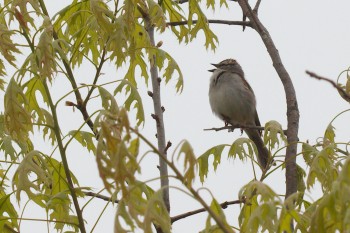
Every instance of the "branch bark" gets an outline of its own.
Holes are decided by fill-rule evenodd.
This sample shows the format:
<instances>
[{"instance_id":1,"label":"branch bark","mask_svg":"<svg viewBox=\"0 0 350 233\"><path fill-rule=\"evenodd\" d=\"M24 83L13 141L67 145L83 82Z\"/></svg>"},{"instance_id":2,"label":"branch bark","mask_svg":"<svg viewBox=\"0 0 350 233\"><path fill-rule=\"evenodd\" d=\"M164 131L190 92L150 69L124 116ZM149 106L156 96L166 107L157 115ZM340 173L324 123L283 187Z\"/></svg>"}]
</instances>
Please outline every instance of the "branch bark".
<instances>
[{"instance_id":1,"label":"branch bark","mask_svg":"<svg viewBox=\"0 0 350 233\"><path fill-rule=\"evenodd\" d=\"M288 146L286 152L286 156L285 160L286 166L286 198L297 191L297 174L296 157L298 136L299 120L299 113L296 95L294 87L291 79L289 75L282 62L281 58L277 49L267 29L263 25L246 0L238 0L238 2L243 11L247 16L252 24L254 29L258 32L266 47L273 63L273 65L280 78L285 90L287 106L287 115L288 125L287 134Z\"/></svg>"},{"instance_id":2,"label":"branch bark","mask_svg":"<svg viewBox=\"0 0 350 233\"><path fill-rule=\"evenodd\" d=\"M175 216L171 218L171 222L173 223L177 221L185 218L191 216L208 211L204 208L202 208L195 210L191 211ZM224 209L226 209L229 205L245 203L245 200L236 200L234 201L227 201L220 204L220 206Z\"/></svg>"},{"instance_id":3,"label":"branch bark","mask_svg":"<svg viewBox=\"0 0 350 233\"><path fill-rule=\"evenodd\" d=\"M212 19L207 21L209 22L207 23L216 24L232 25L236 25L248 27L252 27L252 24L250 22L244 21L238 21L222 20L218 20ZM172 26L187 25L188 23L188 21L180 21L176 22L168 22L167 24L168 26ZM197 23L197 20L193 20L192 23L195 24Z\"/></svg>"},{"instance_id":4,"label":"branch bark","mask_svg":"<svg viewBox=\"0 0 350 233\"><path fill-rule=\"evenodd\" d=\"M334 81L324 77L320 76L313 72L307 71L305 72L311 77L316 78L316 79L325 81L329 83L338 90L338 91L342 98L348 102L350 102L350 95L342 88L338 85Z\"/></svg>"},{"instance_id":5,"label":"branch bark","mask_svg":"<svg viewBox=\"0 0 350 233\"><path fill-rule=\"evenodd\" d=\"M75 95L77 103L76 105L77 109L81 112L82 115L84 120L90 128L95 135L96 137L97 135L96 131L95 133L93 123L88 113L82 97L78 87L71 67L62 56L62 62L66 70L68 80L69 80L74 91L74 95ZM43 13L47 16L49 16L48 12L44 3L42 0L39 1L39 2L43 11ZM53 32L53 37L56 41L60 41L59 40L57 33L54 29ZM58 42L59 46L61 46L60 42Z\"/></svg>"},{"instance_id":6,"label":"branch bark","mask_svg":"<svg viewBox=\"0 0 350 233\"><path fill-rule=\"evenodd\" d=\"M160 87L159 76L155 61L156 61L156 57L154 54L150 63L151 66L150 70L152 86L152 97L154 109L154 114L156 121L157 136L158 146L158 151L163 154L159 158L159 167L160 175L161 187L163 191L163 199L167 209L169 213L170 211L169 188L168 167L166 162L163 158L167 158L166 149L165 129L164 124L163 111L161 101ZM155 46L154 31L154 27L152 24L148 14L139 7L138 8L145 21L145 27L150 38L150 43L151 41L152 46Z\"/></svg>"}]
</instances>

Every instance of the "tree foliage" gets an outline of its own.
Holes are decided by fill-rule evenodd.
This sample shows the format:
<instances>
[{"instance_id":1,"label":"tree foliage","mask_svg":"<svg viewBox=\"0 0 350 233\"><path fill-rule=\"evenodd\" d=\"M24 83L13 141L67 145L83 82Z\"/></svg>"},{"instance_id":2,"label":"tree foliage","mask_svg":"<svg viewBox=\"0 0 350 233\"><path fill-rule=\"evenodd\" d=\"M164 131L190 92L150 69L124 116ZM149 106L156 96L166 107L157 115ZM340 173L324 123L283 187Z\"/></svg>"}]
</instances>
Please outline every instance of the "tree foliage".
<instances>
[{"instance_id":1,"label":"tree foliage","mask_svg":"<svg viewBox=\"0 0 350 233\"><path fill-rule=\"evenodd\" d=\"M346 232L350 230L349 194L350 186L350 163L348 153L335 138L335 130L332 122L326 127L323 139L315 145L300 141L301 151L295 156L302 157L307 166L297 166L298 189L296 193L284 199L265 183L264 179L285 166L285 161L281 158L288 143L281 125L276 120L266 123L263 137L275 164L262 172L261 178L252 173L252 180L239 191L240 214L236 220L238 226L232 227L231 216L227 217L223 206L213 197L208 202L200 195L194 181L199 178L203 184L211 169L217 170L224 157L252 161L253 169L261 169L255 159L257 152L255 145L248 138L240 138L228 145L222 144L209 148L203 155L195 155L191 143L185 140L178 144L170 160L143 133L145 118L143 102L137 85L141 82L151 85L149 67L156 67L160 72L160 81L175 83L176 92L181 93L184 87L184 79L180 67L168 51L161 49L161 43L154 44L149 33L150 27L160 33L170 31L179 43L190 43L200 34L205 36L204 48L215 50L219 38L212 31L205 13L207 8L230 7L231 3L225 0L216 1L133 0L123 1L75 0L52 16L48 15L44 0L5 0L0 5L0 87L4 100L4 110L0 116L1 185L0 194L0 232L19 232L23 199L28 200L47 212L47 220L59 232L86 232L84 218L79 202L88 194L88 188L79 187L79 181L70 170L67 160L69 146L74 140L88 153L94 153L99 173L105 188L111 196L110 201L117 201L115 213L115 232L128 232L140 229L146 232L170 232L173 219L169 214L164 198L164 187L156 189L140 178L143 170L141 162L146 152L140 150L142 143L154 154L160 157L172 171L173 179L180 181L179 189L193 197L209 215L203 226L203 232L259 232L293 232L291 221L295 222L295 229L305 232ZM64 106L76 110L83 120L67 131L63 130L65 122L59 119L58 108ZM124 75L101 80L104 65L108 62L113 64L116 70L125 70ZM87 65L95 69L90 82L79 83L76 72ZM304 194L317 184L321 186L323 194L319 199L313 202L308 201ZM58 79L64 79L69 84L56 99L51 88ZM37 135L52 147L49 152L37 147ZM90 101L97 101L99 106L87 107ZM348 83L342 87L348 94ZM123 95L123 99L116 99L116 95ZM172 27L168 23L179 23ZM67 96L74 96L74 102Z\"/></svg>"}]
</instances>

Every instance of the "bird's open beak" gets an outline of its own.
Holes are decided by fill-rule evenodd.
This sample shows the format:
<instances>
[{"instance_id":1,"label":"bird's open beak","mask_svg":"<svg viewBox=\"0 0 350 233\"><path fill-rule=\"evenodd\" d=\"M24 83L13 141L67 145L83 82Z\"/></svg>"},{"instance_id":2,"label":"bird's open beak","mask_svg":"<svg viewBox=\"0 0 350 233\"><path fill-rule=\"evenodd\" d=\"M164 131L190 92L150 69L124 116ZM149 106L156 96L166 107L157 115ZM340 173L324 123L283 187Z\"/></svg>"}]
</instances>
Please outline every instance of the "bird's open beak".
<instances>
[{"instance_id":1,"label":"bird's open beak","mask_svg":"<svg viewBox=\"0 0 350 233\"><path fill-rule=\"evenodd\" d=\"M215 66L217 69L219 64L215 64L211 63L211 65Z\"/></svg>"},{"instance_id":2,"label":"bird's open beak","mask_svg":"<svg viewBox=\"0 0 350 233\"><path fill-rule=\"evenodd\" d=\"M217 69L209 69L211 70L207 70L210 72L213 72Z\"/></svg>"}]
</instances>

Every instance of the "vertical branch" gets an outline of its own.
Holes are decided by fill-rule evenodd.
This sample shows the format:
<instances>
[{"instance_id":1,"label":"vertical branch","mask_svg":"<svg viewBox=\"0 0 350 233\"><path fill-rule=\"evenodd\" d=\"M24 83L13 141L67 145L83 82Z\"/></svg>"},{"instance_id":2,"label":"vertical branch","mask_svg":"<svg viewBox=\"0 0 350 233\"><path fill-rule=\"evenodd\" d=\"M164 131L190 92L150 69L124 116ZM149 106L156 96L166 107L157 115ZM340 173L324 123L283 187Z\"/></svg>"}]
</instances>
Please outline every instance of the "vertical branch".
<instances>
[{"instance_id":1,"label":"vertical branch","mask_svg":"<svg viewBox=\"0 0 350 233\"><path fill-rule=\"evenodd\" d=\"M49 104L52 114L54 121L53 119L54 129L55 135L57 139L57 142L61 157L63 166L66 176L69 189L73 202L76 212L79 224L79 228L81 233L85 233L86 232L82 211L80 208L75 188L72 179L70 172L69 166L65 149L64 148L61 136L60 127L59 127L57 115L56 108L51 98L51 96L49 88L47 85L46 80L42 80L47 96L48 96Z\"/></svg>"},{"instance_id":2,"label":"vertical branch","mask_svg":"<svg viewBox=\"0 0 350 233\"><path fill-rule=\"evenodd\" d=\"M157 132L158 150L166 159L166 144L164 122L163 115L163 111L161 102L160 87L160 79L158 75L158 72L155 61L156 61L156 57L154 54L150 60L150 70L152 86L152 91L153 95L152 95L154 110L154 114L153 118L155 119L156 123ZM170 212L169 189L168 169L166 161L165 162L161 155L159 158L159 164L161 187L163 190L163 199L169 213ZM155 46L154 31L154 26L152 25L148 14L146 13L139 7L139 10L143 16L145 23L146 29L150 39L152 46Z\"/></svg>"},{"instance_id":3,"label":"vertical branch","mask_svg":"<svg viewBox=\"0 0 350 233\"><path fill-rule=\"evenodd\" d=\"M93 122L92 121L87 111L85 102L84 102L76 82L75 79L72 68L70 66L65 59L61 57L62 61L63 64L66 70L67 76L68 79L72 86L77 103L77 108L81 113L83 117L83 118L88 125L92 131L96 136L96 132L94 132ZM43 14L49 17L49 15L43 0L39 0L39 3L43 12ZM55 30L53 30L53 37L56 41L59 40L58 36ZM60 42L59 44L58 42L59 46L61 46ZM60 53L59 56L61 56ZM103 62L103 60L100 61Z\"/></svg>"},{"instance_id":4,"label":"vertical branch","mask_svg":"<svg viewBox=\"0 0 350 233\"><path fill-rule=\"evenodd\" d=\"M252 24L254 29L258 32L262 39L273 62L273 65L280 78L285 90L287 106L287 110L288 130L287 128L288 146L286 152L285 165L286 163L286 198L297 191L297 176L296 157L298 136L299 120L299 113L296 95L294 87L291 79L287 71L284 66L280 57L277 49L272 39L267 30L263 25L246 0L237 0L242 9L244 14L248 17Z\"/></svg>"},{"instance_id":5,"label":"vertical branch","mask_svg":"<svg viewBox=\"0 0 350 233\"><path fill-rule=\"evenodd\" d=\"M57 114L56 107L51 97L51 93L47 84L47 80L43 79L42 81L47 96L53 119L53 129L55 136L57 140L57 144L61 157L64 170L66 175L67 181L68 186L76 212L79 224L79 228L81 233L86 233L86 231L82 211L79 205L78 199L73 182L72 176L71 176L68 162L65 148L64 148L62 139L61 134L60 126L59 126ZM28 35L26 29L22 27L23 31L23 34L27 41L33 55L35 52L35 47ZM39 62L37 58L36 61L37 65L39 65Z\"/></svg>"}]
</instances>

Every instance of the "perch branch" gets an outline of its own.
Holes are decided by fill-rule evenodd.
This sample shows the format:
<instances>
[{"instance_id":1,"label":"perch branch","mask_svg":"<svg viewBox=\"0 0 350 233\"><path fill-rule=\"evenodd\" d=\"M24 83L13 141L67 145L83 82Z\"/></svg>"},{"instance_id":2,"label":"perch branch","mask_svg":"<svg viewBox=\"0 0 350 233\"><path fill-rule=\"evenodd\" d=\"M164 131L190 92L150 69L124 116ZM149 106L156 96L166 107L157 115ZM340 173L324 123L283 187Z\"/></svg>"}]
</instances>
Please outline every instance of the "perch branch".
<instances>
[{"instance_id":1,"label":"perch branch","mask_svg":"<svg viewBox=\"0 0 350 233\"><path fill-rule=\"evenodd\" d=\"M244 21L237 21L223 20L219 20L211 19L213 20L208 20L208 23L215 24L233 25L237 25L241 26L252 27L252 24L250 22ZM170 26L177 26L184 25L188 24L188 21L180 21L176 22L167 22L167 25ZM197 23L197 20L193 20L192 23L195 24Z\"/></svg>"},{"instance_id":2,"label":"perch branch","mask_svg":"<svg viewBox=\"0 0 350 233\"><path fill-rule=\"evenodd\" d=\"M250 129L263 130L266 128L259 126L252 126L240 125L236 124L238 125L225 126L217 128L215 127L211 128L207 128L203 130L206 131L213 131L211 130L218 131L225 130L227 129L233 131L235 129Z\"/></svg>"},{"instance_id":3,"label":"perch branch","mask_svg":"<svg viewBox=\"0 0 350 233\"><path fill-rule=\"evenodd\" d=\"M241 125L238 124L234 125L221 127L215 128L217 127L209 128L204 129L204 131L217 131L226 130L234 131L234 129L255 129L260 131L265 130L265 127L259 126L255 126ZM286 134L287 134L287 130L283 130L283 133Z\"/></svg>"}]
</instances>

